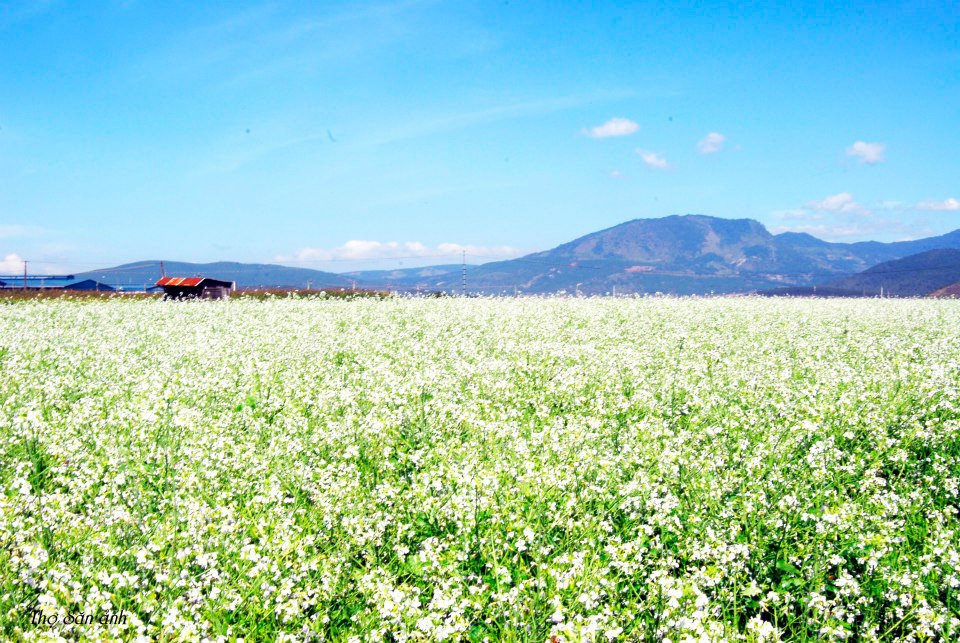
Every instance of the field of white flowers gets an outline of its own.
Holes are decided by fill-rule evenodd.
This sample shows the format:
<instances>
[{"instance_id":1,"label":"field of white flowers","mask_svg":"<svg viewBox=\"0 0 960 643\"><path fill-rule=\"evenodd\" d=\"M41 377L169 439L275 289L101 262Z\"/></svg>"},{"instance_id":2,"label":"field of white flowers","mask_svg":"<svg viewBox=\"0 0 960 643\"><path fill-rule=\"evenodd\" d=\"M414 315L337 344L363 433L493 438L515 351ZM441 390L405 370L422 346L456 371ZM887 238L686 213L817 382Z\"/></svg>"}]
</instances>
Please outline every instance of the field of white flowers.
<instances>
[{"instance_id":1,"label":"field of white flowers","mask_svg":"<svg viewBox=\"0 0 960 643\"><path fill-rule=\"evenodd\" d=\"M0 640L85 640L630 641L960 641L960 301L706 299L411 299L335 301L291 299L180 303L119 300L0 303ZM126 624L63 624L84 615L122 614Z\"/></svg>"}]
</instances>

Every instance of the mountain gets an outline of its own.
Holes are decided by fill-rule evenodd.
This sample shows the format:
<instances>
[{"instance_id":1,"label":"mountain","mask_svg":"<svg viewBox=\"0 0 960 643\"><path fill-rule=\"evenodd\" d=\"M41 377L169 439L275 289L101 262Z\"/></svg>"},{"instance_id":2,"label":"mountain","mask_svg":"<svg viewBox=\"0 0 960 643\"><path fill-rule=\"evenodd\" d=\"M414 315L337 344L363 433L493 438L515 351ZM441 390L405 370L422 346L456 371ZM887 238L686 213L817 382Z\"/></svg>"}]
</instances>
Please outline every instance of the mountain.
<instances>
[{"instance_id":1,"label":"mountain","mask_svg":"<svg viewBox=\"0 0 960 643\"><path fill-rule=\"evenodd\" d=\"M810 260L825 268L829 267L836 271L852 273L860 272L880 263L942 248L960 248L960 229L944 235L916 240L885 243L870 241L851 243L833 243L820 240L807 234L783 233L776 236L779 242L806 256Z\"/></svg>"},{"instance_id":2,"label":"mountain","mask_svg":"<svg viewBox=\"0 0 960 643\"><path fill-rule=\"evenodd\" d=\"M236 282L238 288L278 287L301 288L353 288L353 280L338 274L309 269L267 264L248 264L233 262L197 263L164 261L166 275L187 277L200 276ZM77 279L92 279L118 287L130 289L153 285L161 276L161 261L156 260L132 263L95 271L77 274Z\"/></svg>"},{"instance_id":3,"label":"mountain","mask_svg":"<svg viewBox=\"0 0 960 643\"><path fill-rule=\"evenodd\" d=\"M729 220L699 215L689 215L652 219L639 219L581 237L550 250L531 254L517 259L467 267L468 290L496 293L544 293L561 291L590 293L621 292L673 292L681 294L732 291L763 287L781 278L774 273L801 267L807 272L817 267L803 264L802 257L789 248L778 248L774 237L760 223L750 220ZM416 281L424 288L458 292L462 287L462 270L449 270L432 278L417 277ZM409 286L411 282L399 276L397 286ZM367 272L355 273L360 278L367 277Z\"/></svg>"},{"instance_id":4,"label":"mountain","mask_svg":"<svg viewBox=\"0 0 960 643\"><path fill-rule=\"evenodd\" d=\"M896 260L884 262L857 274L831 282L828 286L849 291L878 295L882 291L886 295L900 297L913 297L924 296L951 285L960 282L960 249L941 248L920 253Z\"/></svg>"},{"instance_id":5,"label":"mountain","mask_svg":"<svg viewBox=\"0 0 960 643\"><path fill-rule=\"evenodd\" d=\"M467 267L468 290L498 294L565 292L591 294L664 292L678 294L745 292L783 286L799 287L824 283L865 270L879 263L936 248L960 248L960 231L927 239L891 243L869 242L834 244L803 233L771 234L761 223L748 219L731 220L701 215L677 215L655 219L637 219L581 237L552 249L509 260ZM458 292L462 287L461 271L447 265L434 276L394 273L393 285L397 288L411 287ZM362 271L351 274L361 280L375 274Z\"/></svg>"},{"instance_id":6,"label":"mountain","mask_svg":"<svg viewBox=\"0 0 960 643\"><path fill-rule=\"evenodd\" d=\"M890 243L875 242L841 243L828 242L804 233L771 234L761 223L750 219L725 219L701 215L678 215L652 219L638 219L582 236L555 248L514 259L466 267L467 290L491 294L579 292L585 294L621 293L649 293L698 294L764 291L779 287L799 291L816 284L821 293L852 294L877 280L889 280L895 273L882 276L873 274L853 283L844 280L887 262L942 249L960 250L960 230L936 237ZM465 266L454 264L392 270L358 271L340 274L277 265L226 263L201 264L166 262L167 275L204 276L236 281L238 287L351 288L462 292ZM153 284L160 275L158 260L89 272L77 277L123 286ZM925 278L914 289L941 282L933 278L939 255L931 255L915 267L894 268L903 273L891 293L910 292L909 280L920 274Z\"/></svg>"}]
</instances>

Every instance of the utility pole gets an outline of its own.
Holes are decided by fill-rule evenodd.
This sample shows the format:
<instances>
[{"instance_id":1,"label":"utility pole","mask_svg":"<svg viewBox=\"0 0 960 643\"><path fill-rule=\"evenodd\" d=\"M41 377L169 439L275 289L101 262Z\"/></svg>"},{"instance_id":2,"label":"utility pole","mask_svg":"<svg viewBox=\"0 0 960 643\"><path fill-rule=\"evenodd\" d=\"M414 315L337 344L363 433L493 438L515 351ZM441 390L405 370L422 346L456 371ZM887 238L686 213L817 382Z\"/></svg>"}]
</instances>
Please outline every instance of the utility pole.
<instances>
[{"instance_id":1,"label":"utility pole","mask_svg":"<svg viewBox=\"0 0 960 643\"><path fill-rule=\"evenodd\" d=\"M165 270L164 261L161 260L160 263L161 277L164 278L166 277Z\"/></svg>"},{"instance_id":2,"label":"utility pole","mask_svg":"<svg viewBox=\"0 0 960 643\"><path fill-rule=\"evenodd\" d=\"M462 250L462 295L465 297L467 294L467 276L465 258L465 250Z\"/></svg>"}]
</instances>

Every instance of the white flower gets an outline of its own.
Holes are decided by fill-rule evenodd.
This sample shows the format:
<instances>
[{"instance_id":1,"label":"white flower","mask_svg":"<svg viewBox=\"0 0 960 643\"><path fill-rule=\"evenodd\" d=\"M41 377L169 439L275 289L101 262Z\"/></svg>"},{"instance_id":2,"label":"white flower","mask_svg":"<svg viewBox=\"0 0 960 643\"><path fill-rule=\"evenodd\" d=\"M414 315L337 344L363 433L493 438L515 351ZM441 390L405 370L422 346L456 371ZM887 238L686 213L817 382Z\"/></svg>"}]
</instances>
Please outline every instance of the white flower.
<instances>
[{"instance_id":1,"label":"white flower","mask_svg":"<svg viewBox=\"0 0 960 643\"><path fill-rule=\"evenodd\" d=\"M773 637L777 636L777 629L770 623L761 619L762 618L758 615L750 619L747 624L748 631L753 632L756 636L758 641L762 642L769 640Z\"/></svg>"}]
</instances>

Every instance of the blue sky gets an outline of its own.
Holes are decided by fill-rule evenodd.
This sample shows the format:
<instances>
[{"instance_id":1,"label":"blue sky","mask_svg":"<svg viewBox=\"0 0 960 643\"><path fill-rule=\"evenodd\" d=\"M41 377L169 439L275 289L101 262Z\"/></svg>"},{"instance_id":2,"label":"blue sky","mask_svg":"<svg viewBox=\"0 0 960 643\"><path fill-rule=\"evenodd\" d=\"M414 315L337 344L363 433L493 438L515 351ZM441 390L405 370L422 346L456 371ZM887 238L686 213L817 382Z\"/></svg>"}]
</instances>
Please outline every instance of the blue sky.
<instances>
[{"instance_id":1,"label":"blue sky","mask_svg":"<svg viewBox=\"0 0 960 643\"><path fill-rule=\"evenodd\" d=\"M947 1L874 3L696 2L654 3L412 0L359 2L190 2L17 0L0 2L0 272L11 272L28 259L31 272L74 271L148 258L279 262L336 271L458 261L464 249L473 263L540 250L630 219L690 213L759 220L773 231L803 230L833 241L894 240L940 234L960 227L960 8Z\"/></svg>"}]
</instances>

